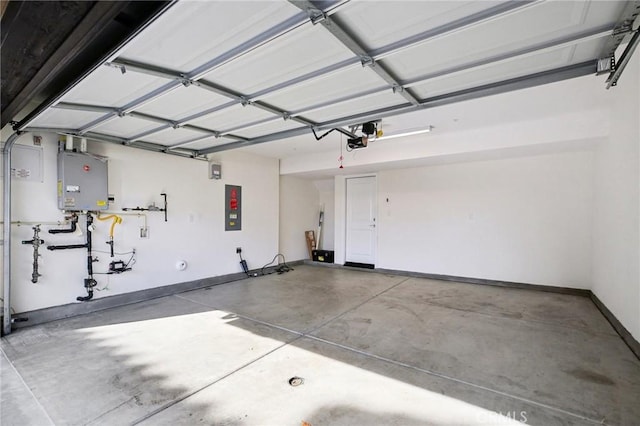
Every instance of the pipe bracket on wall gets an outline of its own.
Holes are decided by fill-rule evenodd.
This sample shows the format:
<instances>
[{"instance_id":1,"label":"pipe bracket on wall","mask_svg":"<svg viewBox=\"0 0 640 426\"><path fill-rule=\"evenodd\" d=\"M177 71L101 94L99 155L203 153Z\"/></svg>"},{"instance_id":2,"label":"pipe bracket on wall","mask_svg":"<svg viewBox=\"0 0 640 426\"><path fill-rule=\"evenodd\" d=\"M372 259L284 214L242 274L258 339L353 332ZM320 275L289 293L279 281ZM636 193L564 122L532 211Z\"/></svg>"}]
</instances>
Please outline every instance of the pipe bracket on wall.
<instances>
[{"instance_id":1,"label":"pipe bracket on wall","mask_svg":"<svg viewBox=\"0 0 640 426\"><path fill-rule=\"evenodd\" d=\"M3 272L2 276L3 292L3 316L2 320L3 324L2 330L4 335L10 334L12 330L11 327L12 322L11 313L11 216L11 185L12 179L8 177L10 173L7 173L3 182L3 238L2 242L3 260ZM23 132L17 131L6 140L2 149L3 159L3 170L7 171L11 171L11 153L17 139Z\"/></svg>"}]
</instances>

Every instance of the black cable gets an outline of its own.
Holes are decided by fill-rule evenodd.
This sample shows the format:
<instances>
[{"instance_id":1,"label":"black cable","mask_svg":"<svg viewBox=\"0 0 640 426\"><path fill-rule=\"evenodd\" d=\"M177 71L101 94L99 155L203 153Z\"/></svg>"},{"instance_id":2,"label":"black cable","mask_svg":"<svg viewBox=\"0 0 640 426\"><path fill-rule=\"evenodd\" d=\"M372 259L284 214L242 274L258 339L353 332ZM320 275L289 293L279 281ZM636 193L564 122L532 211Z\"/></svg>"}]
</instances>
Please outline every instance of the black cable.
<instances>
[{"instance_id":1,"label":"black cable","mask_svg":"<svg viewBox=\"0 0 640 426\"><path fill-rule=\"evenodd\" d=\"M337 131L351 138L357 137L352 133L347 131L339 127L331 129L320 136L318 136L314 128L312 127L311 129L313 133L316 140L320 140L329 134L334 131Z\"/></svg>"},{"instance_id":2,"label":"black cable","mask_svg":"<svg viewBox=\"0 0 640 426\"><path fill-rule=\"evenodd\" d=\"M132 269L128 266L133 266L136 262L134 258L135 258L136 253L132 251L133 252L127 252L132 255L131 256L122 269L117 271L101 272L94 272L94 274L103 275L108 275L119 274L126 271Z\"/></svg>"},{"instance_id":3,"label":"black cable","mask_svg":"<svg viewBox=\"0 0 640 426\"><path fill-rule=\"evenodd\" d=\"M323 134L324 135L318 136L314 128L311 129L313 133L315 138L319 141L320 140L335 130L336 129L332 129Z\"/></svg>"},{"instance_id":4,"label":"black cable","mask_svg":"<svg viewBox=\"0 0 640 426\"><path fill-rule=\"evenodd\" d=\"M275 262L277 258L281 257L283 262L278 262L276 269L272 272L268 273L270 274L274 272L281 274L287 272L295 270L289 266L286 262L285 256L281 253L277 253L271 261L263 266L260 271L260 276L267 275L264 271L267 267Z\"/></svg>"},{"instance_id":5,"label":"black cable","mask_svg":"<svg viewBox=\"0 0 640 426\"><path fill-rule=\"evenodd\" d=\"M240 260L240 264L242 268L244 273L249 277L257 276L257 274L254 275L250 274L247 263L247 262L242 258L241 250L236 252L239 254Z\"/></svg>"},{"instance_id":6,"label":"black cable","mask_svg":"<svg viewBox=\"0 0 640 426\"><path fill-rule=\"evenodd\" d=\"M131 256L127 263L126 262L125 269L128 268L132 261L133 261L132 267L136 262L135 259L134 260L136 252L134 250L132 253L131 251Z\"/></svg>"},{"instance_id":7,"label":"black cable","mask_svg":"<svg viewBox=\"0 0 640 426\"><path fill-rule=\"evenodd\" d=\"M124 267L124 269L127 269L131 263L135 256L135 252L132 252L131 256L127 262ZM135 265L135 262L134 263Z\"/></svg>"},{"instance_id":8,"label":"black cable","mask_svg":"<svg viewBox=\"0 0 640 426\"><path fill-rule=\"evenodd\" d=\"M125 255L134 253L134 251L130 251L128 252L114 252L114 254L119 255ZM108 254L110 254L110 251L92 250L94 252Z\"/></svg>"}]
</instances>

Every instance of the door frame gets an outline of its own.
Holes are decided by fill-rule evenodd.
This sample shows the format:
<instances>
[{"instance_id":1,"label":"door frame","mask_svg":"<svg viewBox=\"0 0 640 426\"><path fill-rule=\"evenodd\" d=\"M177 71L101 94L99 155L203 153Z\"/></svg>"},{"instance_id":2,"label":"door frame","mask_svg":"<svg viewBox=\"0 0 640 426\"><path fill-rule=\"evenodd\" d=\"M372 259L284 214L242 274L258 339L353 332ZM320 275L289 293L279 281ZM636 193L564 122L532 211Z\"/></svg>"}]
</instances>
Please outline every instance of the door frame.
<instances>
[{"instance_id":1,"label":"door frame","mask_svg":"<svg viewBox=\"0 0 640 426\"><path fill-rule=\"evenodd\" d=\"M379 221L378 214L379 208L378 204L379 200L378 193L378 173L363 173L343 175L335 175L335 219L334 238L335 246L334 262L337 264L344 264L346 256L346 207L347 203L346 196L346 183L348 178L369 177L375 178L375 193L376 199L375 203L376 215L376 233L375 237L376 251L376 264L378 261L378 247Z\"/></svg>"}]
</instances>

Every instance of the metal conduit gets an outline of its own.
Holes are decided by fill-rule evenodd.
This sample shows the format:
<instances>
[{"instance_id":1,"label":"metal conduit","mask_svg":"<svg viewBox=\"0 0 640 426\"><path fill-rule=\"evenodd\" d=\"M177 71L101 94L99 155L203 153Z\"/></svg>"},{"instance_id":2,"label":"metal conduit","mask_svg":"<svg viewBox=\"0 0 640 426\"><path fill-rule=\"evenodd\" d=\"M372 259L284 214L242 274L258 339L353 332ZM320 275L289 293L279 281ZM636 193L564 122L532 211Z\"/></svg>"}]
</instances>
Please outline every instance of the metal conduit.
<instances>
[{"instance_id":1,"label":"metal conduit","mask_svg":"<svg viewBox=\"0 0 640 426\"><path fill-rule=\"evenodd\" d=\"M4 299L3 304L3 334L7 335L11 333L11 326L12 322L11 315L11 179L11 154L14 144L21 134L20 132L14 132L5 143L2 151L3 155L3 168L4 172L3 191L3 245L2 249L3 253L3 279L2 277Z\"/></svg>"}]
</instances>

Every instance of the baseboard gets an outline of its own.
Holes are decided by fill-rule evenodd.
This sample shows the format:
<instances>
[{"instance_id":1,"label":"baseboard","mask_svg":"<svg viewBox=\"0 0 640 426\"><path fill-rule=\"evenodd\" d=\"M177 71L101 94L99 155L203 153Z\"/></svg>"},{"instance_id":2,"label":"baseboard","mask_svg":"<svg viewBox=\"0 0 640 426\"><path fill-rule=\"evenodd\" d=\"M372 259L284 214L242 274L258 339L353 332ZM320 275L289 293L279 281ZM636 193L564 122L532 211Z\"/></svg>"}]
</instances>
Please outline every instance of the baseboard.
<instances>
[{"instance_id":1,"label":"baseboard","mask_svg":"<svg viewBox=\"0 0 640 426\"><path fill-rule=\"evenodd\" d=\"M485 279L456 276L418 272L388 269L381 268L369 269L354 268L348 265L330 264L315 262L305 259L304 263L308 265L354 270L403 276L418 278L424 278L445 281L452 281L471 284L505 287L556 293L573 295L585 297L590 297L592 291L585 289L550 286L535 284Z\"/></svg>"},{"instance_id":2,"label":"baseboard","mask_svg":"<svg viewBox=\"0 0 640 426\"><path fill-rule=\"evenodd\" d=\"M590 298L603 315L608 321L630 349L640 361L640 342L638 342L624 326L597 296L592 292L590 292Z\"/></svg>"},{"instance_id":3,"label":"baseboard","mask_svg":"<svg viewBox=\"0 0 640 426\"><path fill-rule=\"evenodd\" d=\"M248 278L243 272L223 275L147 289L95 299L90 301L73 303L24 312L14 315L13 318L29 318L24 322L13 322L12 329L18 329L58 320L96 312L111 308L132 304L189 291L242 280ZM295 261L286 263L292 266L300 265L304 261ZM274 266L264 269L269 272L277 268Z\"/></svg>"},{"instance_id":4,"label":"baseboard","mask_svg":"<svg viewBox=\"0 0 640 426\"><path fill-rule=\"evenodd\" d=\"M375 270L384 273L420 278L424 278L445 281L452 281L471 284L505 287L548 292L588 297L590 296L590 290L584 289L553 286L516 282L466 277L437 274L425 273L406 271L400 271L380 268Z\"/></svg>"}]
</instances>

